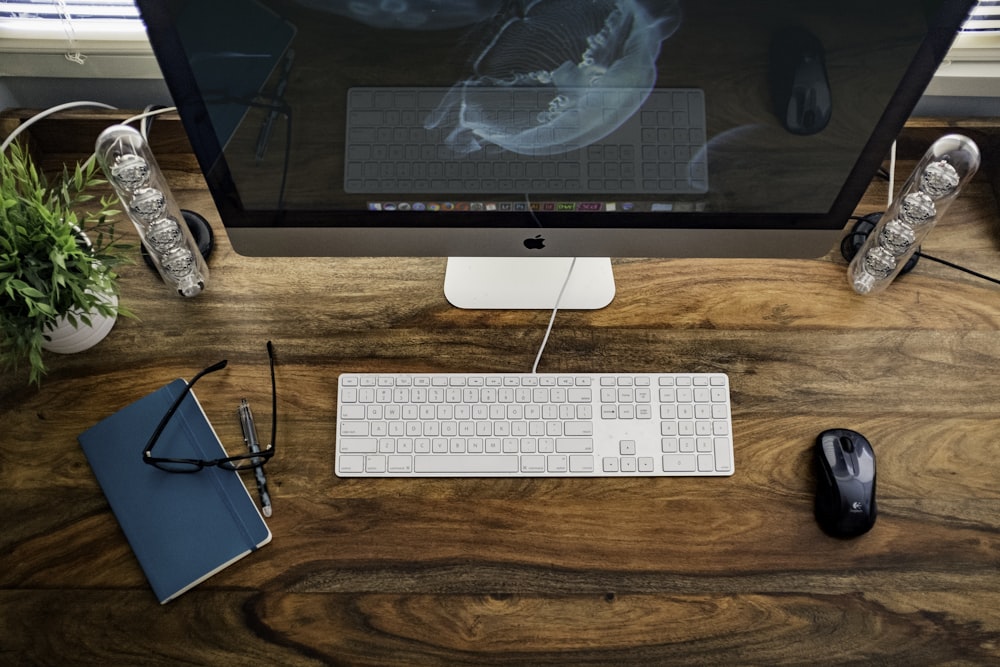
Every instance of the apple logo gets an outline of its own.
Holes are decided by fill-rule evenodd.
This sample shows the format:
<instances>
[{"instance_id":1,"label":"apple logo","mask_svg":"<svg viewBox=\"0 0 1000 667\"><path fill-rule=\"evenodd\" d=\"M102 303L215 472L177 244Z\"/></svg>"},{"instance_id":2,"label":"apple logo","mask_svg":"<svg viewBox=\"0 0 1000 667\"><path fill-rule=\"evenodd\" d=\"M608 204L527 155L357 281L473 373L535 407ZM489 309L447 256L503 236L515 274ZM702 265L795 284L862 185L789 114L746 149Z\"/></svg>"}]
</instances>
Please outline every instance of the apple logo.
<instances>
[{"instance_id":1,"label":"apple logo","mask_svg":"<svg viewBox=\"0 0 1000 667\"><path fill-rule=\"evenodd\" d=\"M523 241L523 245L530 250L537 250L545 248L545 240L540 233L532 238L528 238Z\"/></svg>"}]
</instances>

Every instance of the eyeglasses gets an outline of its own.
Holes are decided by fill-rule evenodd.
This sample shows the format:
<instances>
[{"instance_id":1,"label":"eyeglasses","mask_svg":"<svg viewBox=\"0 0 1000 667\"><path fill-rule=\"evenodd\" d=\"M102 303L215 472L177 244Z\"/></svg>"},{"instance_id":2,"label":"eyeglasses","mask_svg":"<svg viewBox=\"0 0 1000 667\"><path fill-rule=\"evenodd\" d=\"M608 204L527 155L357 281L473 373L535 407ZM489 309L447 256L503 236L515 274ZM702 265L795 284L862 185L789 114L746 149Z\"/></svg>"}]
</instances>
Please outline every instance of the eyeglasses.
<instances>
[{"instance_id":1,"label":"eyeglasses","mask_svg":"<svg viewBox=\"0 0 1000 667\"><path fill-rule=\"evenodd\" d=\"M211 460L179 458L162 458L153 456L152 451L166 426L194 385L201 377L225 368L228 362L223 360L197 373L175 400L163 417L147 443L143 453L143 462L164 471L174 473L195 473L206 467L217 466L229 470L243 470L261 467L274 456L277 413L273 344L268 340L267 347L270 369L272 396L272 419L271 440L267 447L261 451Z\"/></svg>"}]
</instances>

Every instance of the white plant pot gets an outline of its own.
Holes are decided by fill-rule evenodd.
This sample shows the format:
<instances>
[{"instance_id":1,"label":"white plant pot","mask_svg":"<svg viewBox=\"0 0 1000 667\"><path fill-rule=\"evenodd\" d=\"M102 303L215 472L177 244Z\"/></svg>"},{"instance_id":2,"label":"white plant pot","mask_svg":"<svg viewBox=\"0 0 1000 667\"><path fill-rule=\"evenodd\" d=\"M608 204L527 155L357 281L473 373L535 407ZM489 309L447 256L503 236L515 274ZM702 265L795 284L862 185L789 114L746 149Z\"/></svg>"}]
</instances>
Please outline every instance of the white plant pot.
<instances>
[{"instance_id":1,"label":"white plant pot","mask_svg":"<svg viewBox=\"0 0 1000 667\"><path fill-rule=\"evenodd\" d=\"M79 326L75 327L64 317L60 318L56 323L46 331L46 339L42 345L43 349L54 353L67 354L77 353L88 349L96 345L107 336L115 324L117 316L104 316L92 311L89 315L92 326L86 326L77 314L76 321ZM115 295L106 295L105 300L117 308L119 298Z\"/></svg>"}]
</instances>

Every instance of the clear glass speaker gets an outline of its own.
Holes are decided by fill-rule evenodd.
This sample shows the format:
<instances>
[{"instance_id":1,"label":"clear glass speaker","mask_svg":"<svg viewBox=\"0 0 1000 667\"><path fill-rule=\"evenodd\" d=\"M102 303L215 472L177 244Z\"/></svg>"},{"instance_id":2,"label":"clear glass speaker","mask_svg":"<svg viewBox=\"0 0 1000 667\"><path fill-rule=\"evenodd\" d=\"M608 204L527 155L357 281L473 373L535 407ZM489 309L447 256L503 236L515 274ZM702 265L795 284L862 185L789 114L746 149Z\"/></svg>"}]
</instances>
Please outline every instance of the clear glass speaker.
<instances>
[{"instance_id":1,"label":"clear glass speaker","mask_svg":"<svg viewBox=\"0 0 1000 667\"><path fill-rule=\"evenodd\" d=\"M102 169L124 206L127 214L137 229L150 260L165 282L185 297L195 296L205 289L209 275L208 267L148 145L141 133L127 125L112 125L102 132L96 142L96 157Z\"/></svg>"},{"instance_id":2,"label":"clear glass speaker","mask_svg":"<svg viewBox=\"0 0 1000 667\"><path fill-rule=\"evenodd\" d=\"M848 279L855 292L864 295L875 294L887 288L918 249L922 241L958 195L965 184L975 175L980 163L980 153L976 144L965 135L951 134L936 140L922 158L886 212L880 219L852 260L848 268Z\"/></svg>"}]
</instances>

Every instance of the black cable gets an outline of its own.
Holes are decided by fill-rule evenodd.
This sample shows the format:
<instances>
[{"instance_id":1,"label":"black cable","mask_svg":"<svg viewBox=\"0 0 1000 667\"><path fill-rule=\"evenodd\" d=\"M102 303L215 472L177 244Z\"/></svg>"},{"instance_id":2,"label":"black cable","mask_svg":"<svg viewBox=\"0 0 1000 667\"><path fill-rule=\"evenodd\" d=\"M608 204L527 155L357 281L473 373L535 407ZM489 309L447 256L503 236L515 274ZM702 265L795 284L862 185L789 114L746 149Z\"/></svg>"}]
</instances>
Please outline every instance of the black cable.
<instances>
[{"instance_id":1,"label":"black cable","mask_svg":"<svg viewBox=\"0 0 1000 667\"><path fill-rule=\"evenodd\" d=\"M881 216L881 212L864 216L851 215L848 220L854 220L856 224L850 233L841 241L841 255L850 263L855 253L859 250ZM996 284L1000 284L1000 279L995 278L962 266L950 261L927 254L918 248L913 255L902 272L905 273L912 269L918 258L923 258ZM867 223L866 226L857 223Z\"/></svg>"},{"instance_id":2,"label":"black cable","mask_svg":"<svg viewBox=\"0 0 1000 667\"><path fill-rule=\"evenodd\" d=\"M996 284L1000 284L1000 279L994 278L943 259L932 256L918 250L915 254L922 258L939 263L948 267L964 272L973 276Z\"/></svg>"},{"instance_id":3,"label":"black cable","mask_svg":"<svg viewBox=\"0 0 1000 667\"><path fill-rule=\"evenodd\" d=\"M946 260L929 255L923 252L918 248L913 254L913 258L923 258L996 284L1000 284L1000 280ZM843 239L841 247L842 254L849 262L872 229L867 230L863 233L859 233L857 223L851 233ZM882 213L865 216L850 216L849 220L853 220L858 223L867 219L871 221L872 228ZM886 181L890 180L890 173L888 169L880 166L876 172L876 176ZM904 273L913 268L912 263L904 268ZM910 260L915 263L915 259Z\"/></svg>"}]
</instances>

